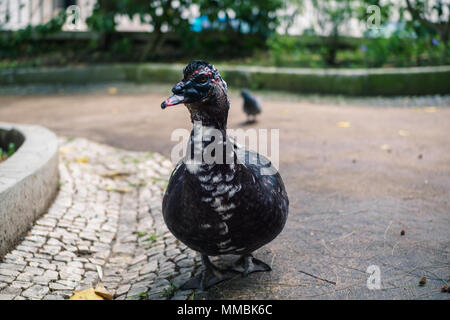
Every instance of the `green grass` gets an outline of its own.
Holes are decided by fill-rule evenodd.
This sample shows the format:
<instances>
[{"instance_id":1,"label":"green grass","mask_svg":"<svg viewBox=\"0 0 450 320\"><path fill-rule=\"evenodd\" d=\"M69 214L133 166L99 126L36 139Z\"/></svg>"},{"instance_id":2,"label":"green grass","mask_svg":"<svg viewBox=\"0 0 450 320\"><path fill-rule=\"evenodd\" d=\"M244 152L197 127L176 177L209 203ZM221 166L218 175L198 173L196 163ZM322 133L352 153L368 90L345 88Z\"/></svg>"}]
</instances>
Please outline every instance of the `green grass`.
<instances>
[{"instance_id":1,"label":"green grass","mask_svg":"<svg viewBox=\"0 0 450 320\"><path fill-rule=\"evenodd\" d=\"M4 151L1 147L0 150L0 162L4 161L8 158L12 156L16 151L16 148L15 143L12 142L8 144L8 148L5 150Z\"/></svg>"},{"instance_id":2,"label":"green grass","mask_svg":"<svg viewBox=\"0 0 450 320\"><path fill-rule=\"evenodd\" d=\"M153 244L155 241L156 243L156 239L158 238L158 235L154 234L151 234L148 238L143 241L146 241L151 242Z\"/></svg>"},{"instance_id":3,"label":"green grass","mask_svg":"<svg viewBox=\"0 0 450 320\"><path fill-rule=\"evenodd\" d=\"M170 288L164 288L164 290L162 294L159 296L163 297L168 298L174 297L173 296L175 292L178 288L172 283L170 283Z\"/></svg>"}]
</instances>

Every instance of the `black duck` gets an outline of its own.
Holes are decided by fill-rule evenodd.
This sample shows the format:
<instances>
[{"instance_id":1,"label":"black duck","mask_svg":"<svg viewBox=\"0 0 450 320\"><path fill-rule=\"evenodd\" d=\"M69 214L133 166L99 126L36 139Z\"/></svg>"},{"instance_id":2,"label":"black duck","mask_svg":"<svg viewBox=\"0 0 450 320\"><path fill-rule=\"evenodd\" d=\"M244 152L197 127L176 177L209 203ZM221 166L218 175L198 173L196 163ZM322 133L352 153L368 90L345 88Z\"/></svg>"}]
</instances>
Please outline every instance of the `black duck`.
<instances>
[{"instance_id":1,"label":"black duck","mask_svg":"<svg viewBox=\"0 0 450 320\"><path fill-rule=\"evenodd\" d=\"M201 254L204 269L200 275L183 284L182 289L197 288L204 289L234 276L239 272L245 277L252 272L272 270L267 264L253 257L252 252L270 242L283 230L288 214L289 200L281 177L275 169L272 174L262 174L262 168L274 169L269 160L255 152L246 150L235 143L226 134L228 110L230 106L227 94L227 85L213 65L203 61L193 61L184 68L184 78L172 88L173 95L160 104L162 108L183 103L189 110L194 127L191 133L187 155L177 165L172 173L163 200L163 214L165 222L174 236L187 246ZM229 254L241 256L231 269L223 270L214 265L207 257ZM213 153L214 162L202 160L201 155L205 155L211 143L219 147ZM194 161L198 155L200 151L200 161ZM208 135L212 131L221 135Z\"/></svg>"}]
</instances>

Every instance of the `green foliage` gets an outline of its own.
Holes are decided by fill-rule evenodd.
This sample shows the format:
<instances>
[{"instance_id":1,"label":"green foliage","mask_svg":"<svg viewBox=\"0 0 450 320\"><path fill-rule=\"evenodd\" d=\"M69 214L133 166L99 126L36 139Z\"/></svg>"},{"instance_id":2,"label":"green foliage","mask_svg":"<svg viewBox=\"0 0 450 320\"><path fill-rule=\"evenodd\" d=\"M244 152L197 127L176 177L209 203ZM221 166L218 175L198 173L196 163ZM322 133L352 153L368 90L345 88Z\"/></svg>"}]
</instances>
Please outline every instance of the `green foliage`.
<instances>
[{"instance_id":1,"label":"green foliage","mask_svg":"<svg viewBox=\"0 0 450 320\"><path fill-rule=\"evenodd\" d=\"M236 63L300 67L372 67L395 66L434 65L449 64L449 35L448 0L335 0L331 1L313 0L314 17L312 27L301 36L289 36L286 32L302 9L303 0L222 0L161 0L157 1L135 0L98 0L92 14L86 21L91 30L96 31L92 40L57 42L39 40L60 30L66 18L64 13L45 24L9 33L0 33L0 67L12 67L24 65L18 58L24 57L25 65L63 65L72 62L184 61L194 58ZM345 24L352 18L358 18L363 25L373 13L366 10L371 4L380 7L381 19L381 30L367 30L361 40L342 36ZM117 15L126 15L131 18L139 17L142 22L150 24L154 32L143 37L131 37L126 33L116 32ZM206 15L211 23L209 28L200 32L192 32L186 12L194 5L198 6L200 15ZM400 22L390 20L394 13L399 8Z\"/></svg>"},{"instance_id":2,"label":"green foliage","mask_svg":"<svg viewBox=\"0 0 450 320\"><path fill-rule=\"evenodd\" d=\"M46 48L41 46L39 40L47 36L60 31L66 19L66 12L62 12L43 25L32 26L30 25L23 29L18 30L11 33L4 33L0 34L0 58L13 58L19 55L27 54L28 55L38 54L46 51Z\"/></svg>"},{"instance_id":3,"label":"green foliage","mask_svg":"<svg viewBox=\"0 0 450 320\"><path fill-rule=\"evenodd\" d=\"M380 18L381 26L385 25L389 20L394 9L394 4L392 1L378 0L360 0L356 5L355 15L361 22L366 22L373 13L367 10L369 6L377 6L380 10Z\"/></svg>"},{"instance_id":4,"label":"green foliage","mask_svg":"<svg viewBox=\"0 0 450 320\"><path fill-rule=\"evenodd\" d=\"M171 282L170 283L170 287L168 288L164 288L162 295L161 293L160 296L161 297L169 298L173 297L174 294L178 288Z\"/></svg>"},{"instance_id":5,"label":"green foliage","mask_svg":"<svg viewBox=\"0 0 450 320\"><path fill-rule=\"evenodd\" d=\"M444 1L439 0L435 1L421 0L405 0L404 5L400 7L400 21L403 23L398 23L395 31L390 35L368 32L365 36L374 37L367 45L365 60L368 65L372 67L380 67L384 65L404 66L423 65L433 65L446 64L450 63L449 58L449 37L450 23L449 18L444 9ZM393 1L384 6L380 6L382 16L383 26L390 22L389 17L393 7ZM373 0L362 0L363 3L373 2ZM447 13L450 9L450 4L445 4L448 8ZM363 15L361 19L366 19Z\"/></svg>"},{"instance_id":6,"label":"green foliage","mask_svg":"<svg viewBox=\"0 0 450 320\"><path fill-rule=\"evenodd\" d=\"M15 143L12 142L8 144L8 146L7 150L3 150L0 146L0 162L5 160L10 157L15 153L16 149Z\"/></svg>"},{"instance_id":7,"label":"green foliage","mask_svg":"<svg viewBox=\"0 0 450 320\"><path fill-rule=\"evenodd\" d=\"M316 29L323 35L327 36L324 44L320 52L324 60L330 65L337 65L336 59L338 48L338 40L341 31L340 28L345 22L351 19L354 15L353 5L356 0L336 0L332 2L317 0L312 0L313 7L315 8L317 18L316 23Z\"/></svg>"},{"instance_id":8,"label":"green foliage","mask_svg":"<svg viewBox=\"0 0 450 320\"><path fill-rule=\"evenodd\" d=\"M98 0L92 14L86 21L92 30L103 32L111 32L115 31L116 25L115 15L118 14L128 15L131 19L137 14L140 18L141 22L146 22L151 24L156 32L160 32L163 27L167 32L177 27L186 26L187 20L183 17L182 13L192 4L192 0L163 0L157 1L135 0Z\"/></svg>"},{"instance_id":9,"label":"green foliage","mask_svg":"<svg viewBox=\"0 0 450 320\"><path fill-rule=\"evenodd\" d=\"M395 66L403 67L408 66L435 65L439 65L443 63L449 63L450 61L442 61L442 55L448 55L448 49L438 37L427 36L419 38L407 37L400 34L403 32L397 32L389 37L379 37L367 42L365 53L365 62L367 66L372 67Z\"/></svg>"},{"instance_id":10,"label":"green foliage","mask_svg":"<svg viewBox=\"0 0 450 320\"><path fill-rule=\"evenodd\" d=\"M148 238L143 241L146 241L152 243L152 244L156 242L158 235L155 234L151 234Z\"/></svg>"},{"instance_id":11,"label":"green foliage","mask_svg":"<svg viewBox=\"0 0 450 320\"><path fill-rule=\"evenodd\" d=\"M279 18L275 12L283 7L283 0L250 0L246 1L226 0L219 1L217 0L196 0L200 7L201 14L208 16L209 20L213 22L213 28L219 30L232 30L240 34L247 33L259 36L264 39L274 32L279 23Z\"/></svg>"}]
</instances>

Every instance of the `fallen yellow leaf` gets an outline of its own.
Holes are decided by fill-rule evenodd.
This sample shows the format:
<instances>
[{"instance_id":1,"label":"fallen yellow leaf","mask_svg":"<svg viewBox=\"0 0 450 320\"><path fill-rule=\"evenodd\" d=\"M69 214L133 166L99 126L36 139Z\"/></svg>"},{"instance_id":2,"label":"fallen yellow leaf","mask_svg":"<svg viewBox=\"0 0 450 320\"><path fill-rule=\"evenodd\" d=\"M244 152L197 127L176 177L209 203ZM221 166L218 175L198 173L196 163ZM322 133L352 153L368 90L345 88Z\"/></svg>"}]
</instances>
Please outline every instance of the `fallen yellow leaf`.
<instances>
[{"instance_id":1,"label":"fallen yellow leaf","mask_svg":"<svg viewBox=\"0 0 450 320\"><path fill-rule=\"evenodd\" d=\"M113 95L117 93L117 88L113 87L109 87L111 88L108 88L108 93L112 95Z\"/></svg>"},{"instance_id":2,"label":"fallen yellow leaf","mask_svg":"<svg viewBox=\"0 0 450 320\"><path fill-rule=\"evenodd\" d=\"M106 189L106 191L114 192L125 193L131 192L131 189L124 187L116 187L107 185L105 189Z\"/></svg>"},{"instance_id":3,"label":"fallen yellow leaf","mask_svg":"<svg viewBox=\"0 0 450 320\"><path fill-rule=\"evenodd\" d=\"M410 133L408 131L404 130L399 130L398 133L399 135L405 137L410 135Z\"/></svg>"},{"instance_id":4,"label":"fallen yellow leaf","mask_svg":"<svg viewBox=\"0 0 450 320\"><path fill-rule=\"evenodd\" d=\"M427 112L432 113L437 111L437 107L433 106L429 107L424 107L424 111Z\"/></svg>"},{"instance_id":5,"label":"fallen yellow leaf","mask_svg":"<svg viewBox=\"0 0 450 320\"><path fill-rule=\"evenodd\" d=\"M74 295L69 298L69 300L104 300L104 298L99 295L97 295L93 287L88 289L84 290L79 290L73 291Z\"/></svg>"},{"instance_id":6,"label":"fallen yellow leaf","mask_svg":"<svg viewBox=\"0 0 450 320\"><path fill-rule=\"evenodd\" d=\"M76 160L77 162L87 164L89 162L89 158L86 156L82 156L84 157L80 157L76 158Z\"/></svg>"},{"instance_id":7,"label":"fallen yellow leaf","mask_svg":"<svg viewBox=\"0 0 450 320\"><path fill-rule=\"evenodd\" d=\"M95 293L100 296L107 300L111 300L113 299L113 295L102 285L99 283L98 283L95 289Z\"/></svg>"},{"instance_id":8,"label":"fallen yellow leaf","mask_svg":"<svg viewBox=\"0 0 450 320\"><path fill-rule=\"evenodd\" d=\"M342 122L339 122L337 123L337 127L342 128L347 128L351 126L350 122L340 121Z\"/></svg>"},{"instance_id":9,"label":"fallen yellow leaf","mask_svg":"<svg viewBox=\"0 0 450 320\"><path fill-rule=\"evenodd\" d=\"M392 151L391 146L387 144L384 144L380 146L380 149L385 151L390 152Z\"/></svg>"},{"instance_id":10,"label":"fallen yellow leaf","mask_svg":"<svg viewBox=\"0 0 450 320\"><path fill-rule=\"evenodd\" d=\"M131 174L128 172L123 172L114 170L112 171L111 171L101 174L101 176L109 178L113 178L127 176Z\"/></svg>"},{"instance_id":11,"label":"fallen yellow leaf","mask_svg":"<svg viewBox=\"0 0 450 320\"><path fill-rule=\"evenodd\" d=\"M59 154L66 154L71 153L75 151L75 148L73 147L62 147L64 148L60 148L59 152L61 153Z\"/></svg>"}]
</instances>

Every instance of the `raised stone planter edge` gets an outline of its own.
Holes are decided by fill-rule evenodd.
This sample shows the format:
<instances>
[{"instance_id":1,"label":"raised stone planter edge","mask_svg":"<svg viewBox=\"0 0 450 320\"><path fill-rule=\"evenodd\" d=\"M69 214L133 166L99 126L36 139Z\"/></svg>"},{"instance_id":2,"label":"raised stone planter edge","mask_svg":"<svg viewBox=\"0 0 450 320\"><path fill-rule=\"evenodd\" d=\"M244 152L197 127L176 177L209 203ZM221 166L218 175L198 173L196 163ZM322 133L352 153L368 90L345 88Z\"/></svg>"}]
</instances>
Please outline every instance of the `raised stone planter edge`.
<instances>
[{"instance_id":1,"label":"raised stone planter edge","mask_svg":"<svg viewBox=\"0 0 450 320\"><path fill-rule=\"evenodd\" d=\"M23 237L30 228L35 220L48 209L56 194L58 187L58 143L56 135L52 132L40 126L4 123L0 122L0 129L9 130L13 128L19 131L25 136L25 140L18 150L9 158L0 164L0 258L16 245Z\"/></svg>"}]
</instances>

